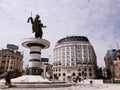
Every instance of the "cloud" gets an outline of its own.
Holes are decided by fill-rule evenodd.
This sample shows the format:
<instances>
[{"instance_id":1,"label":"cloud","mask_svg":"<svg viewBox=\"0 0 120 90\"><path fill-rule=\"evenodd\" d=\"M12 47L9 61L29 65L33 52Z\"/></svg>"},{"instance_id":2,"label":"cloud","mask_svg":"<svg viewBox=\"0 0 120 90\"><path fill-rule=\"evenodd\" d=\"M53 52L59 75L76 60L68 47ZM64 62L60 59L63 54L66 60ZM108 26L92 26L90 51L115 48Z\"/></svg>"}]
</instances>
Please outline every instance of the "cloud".
<instances>
[{"instance_id":1,"label":"cloud","mask_svg":"<svg viewBox=\"0 0 120 90\"><path fill-rule=\"evenodd\" d=\"M4 1L6 0L1 0L0 3L0 15L1 13L0 20L0 29L1 27L0 34L0 39L3 43L0 44L1 48L5 47L7 43L13 43L20 46L20 50L25 52L25 63L27 63L28 59L29 59L29 55L26 54L29 50L25 49L21 44L23 38L35 36L32 33L31 24L26 22L28 17L31 15L31 10L33 18L36 14L40 14L42 22L48 27L42 31L44 32L43 38L44 38L48 39L51 43L51 47L48 49L44 51L42 51L42 56L44 57L48 57L53 54L53 48L54 48L57 41L62 38L66 36L75 35L83 35L88 37L96 52L98 60L98 65L103 66L104 66L104 62L103 57L104 59L105 54L109 48L109 44L112 44L113 48L116 48L116 44L114 43L118 42L120 45L119 41L120 31L119 26L120 28L120 0L50 0L10 0ZM52 61L52 56L51 59Z\"/></svg>"}]
</instances>

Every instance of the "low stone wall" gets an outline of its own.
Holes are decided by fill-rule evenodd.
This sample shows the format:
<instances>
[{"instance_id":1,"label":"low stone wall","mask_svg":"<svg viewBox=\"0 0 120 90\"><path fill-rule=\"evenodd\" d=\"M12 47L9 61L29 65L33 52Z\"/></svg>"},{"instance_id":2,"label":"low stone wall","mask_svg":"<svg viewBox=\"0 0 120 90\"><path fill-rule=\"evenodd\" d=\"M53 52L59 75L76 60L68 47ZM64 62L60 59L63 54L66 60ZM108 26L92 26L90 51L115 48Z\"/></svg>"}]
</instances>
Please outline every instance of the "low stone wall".
<instances>
[{"instance_id":1,"label":"low stone wall","mask_svg":"<svg viewBox=\"0 0 120 90\"><path fill-rule=\"evenodd\" d=\"M60 84L61 83L57 84L58 83L54 84L12 84L11 88L56 88L65 87L69 87L73 85L74 84L68 84L64 83ZM0 84L0 87L4 87L5 85L4 84Z\"/></svg>"}]
</instances>

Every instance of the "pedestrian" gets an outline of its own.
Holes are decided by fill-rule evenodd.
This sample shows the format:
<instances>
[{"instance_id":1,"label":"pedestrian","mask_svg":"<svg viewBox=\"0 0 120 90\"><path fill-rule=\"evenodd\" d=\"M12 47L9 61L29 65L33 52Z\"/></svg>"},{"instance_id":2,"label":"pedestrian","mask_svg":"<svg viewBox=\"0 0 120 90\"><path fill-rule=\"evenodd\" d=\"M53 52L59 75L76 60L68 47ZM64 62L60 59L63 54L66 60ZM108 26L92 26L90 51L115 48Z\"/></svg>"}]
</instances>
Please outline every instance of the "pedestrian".
<instances>
[{"instance_id":1,"label":"pedestrian","mask_svg":"<svg viewBox=\"0 0 120 90\"><path fill-rule=\"evenodd\" d=\"M6 86L11 87L11 76L9 71L7 71L7 73L5 77L5 82L6 80L5 85Z\"/></svg>"}]
</instances>

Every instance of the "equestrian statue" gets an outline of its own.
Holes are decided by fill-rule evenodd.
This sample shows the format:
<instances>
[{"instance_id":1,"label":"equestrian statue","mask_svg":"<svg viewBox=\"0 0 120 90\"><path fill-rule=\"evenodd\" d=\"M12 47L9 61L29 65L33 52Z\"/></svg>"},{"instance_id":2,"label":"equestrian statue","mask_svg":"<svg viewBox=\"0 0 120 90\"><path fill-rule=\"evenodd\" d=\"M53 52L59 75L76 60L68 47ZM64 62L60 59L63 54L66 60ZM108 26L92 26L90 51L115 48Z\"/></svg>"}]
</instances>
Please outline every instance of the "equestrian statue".
<instances>
[{"instance_id":1,"label":"equestrian statue","mask_svg":"<svg viewBox=\"0 0 120 90\"><path fill-rule=\"evenodd\" d=\"M29 20L31 20L32 28L32 33L35 33L35 38L42 38L43 34L42 28L46 28L46 26L44 26L41 22L41 20L39 20L40 16L38 15L36 15L37 16L33 19L32 17L29 17L27 21L29 24Z\"/></svg>"}]
</instances>

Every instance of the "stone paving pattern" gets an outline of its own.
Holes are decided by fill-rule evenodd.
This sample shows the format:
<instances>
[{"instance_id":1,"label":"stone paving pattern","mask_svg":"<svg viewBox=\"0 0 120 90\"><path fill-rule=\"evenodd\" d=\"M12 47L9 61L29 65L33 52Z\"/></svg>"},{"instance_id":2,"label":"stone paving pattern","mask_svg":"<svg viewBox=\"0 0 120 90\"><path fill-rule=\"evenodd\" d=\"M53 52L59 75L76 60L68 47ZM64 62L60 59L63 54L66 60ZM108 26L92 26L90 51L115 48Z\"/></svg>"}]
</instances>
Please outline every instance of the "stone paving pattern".
<instances>
[{"instance_id":1,"label":"stone paving pattern","mask_svg":"<svg viewBox=\"0 0 120 90\"><path fill-rule=\"evenodd\" d=\"M14 87L10 88L6 88L0 87L0 90L120 90L120 84L99 84L95 85L97 84L93 85L89 85L85 84L87 85L83 84L84 85L80 84L82 85L70 86L71 87L66 87L52 88L16 88Z\"/></svg>"}]
</instances>

